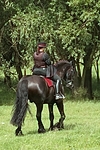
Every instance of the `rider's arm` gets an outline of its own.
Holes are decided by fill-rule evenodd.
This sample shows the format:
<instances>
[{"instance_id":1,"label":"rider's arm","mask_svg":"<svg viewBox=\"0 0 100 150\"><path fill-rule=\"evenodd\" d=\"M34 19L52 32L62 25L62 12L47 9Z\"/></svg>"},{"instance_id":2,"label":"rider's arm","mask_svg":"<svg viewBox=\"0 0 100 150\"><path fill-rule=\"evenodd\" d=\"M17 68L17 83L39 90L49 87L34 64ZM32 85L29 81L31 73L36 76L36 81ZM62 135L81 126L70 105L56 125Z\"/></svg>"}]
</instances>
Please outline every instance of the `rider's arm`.
<instances>
[{"instance_id":1,"label":"rider's arm","mask_svg":"<svg viewBox=\"0 0 100 150\"><path fill-rule=\"evenodd\" d=\"M43 60L45 61L46 65L51 65L51 61L50 56L46 53L44 53Z\"/></svg>"}]
</instances>

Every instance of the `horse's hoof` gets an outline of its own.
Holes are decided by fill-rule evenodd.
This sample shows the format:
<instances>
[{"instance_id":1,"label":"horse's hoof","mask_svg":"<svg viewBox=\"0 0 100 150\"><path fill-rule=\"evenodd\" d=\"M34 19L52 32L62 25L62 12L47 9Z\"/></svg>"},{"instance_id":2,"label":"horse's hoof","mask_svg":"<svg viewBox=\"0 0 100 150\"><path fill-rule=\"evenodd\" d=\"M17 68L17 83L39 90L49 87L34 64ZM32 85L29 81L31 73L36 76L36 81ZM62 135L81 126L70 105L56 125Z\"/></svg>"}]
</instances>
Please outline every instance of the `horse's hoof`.
<instances>
[{"instance_id":1,"label":"horse's hoof","mask_svg":"<svg viewBox=\"0 0 100 150\"><path fill-rule=\"evenodd\" d=\"M21 132L23 131L16 132L15 130L15 135L18 136L22 136L25 135Z\"/></svg>"},{"instance_id":2,"label":"horse's hoof","mask_svg":"<svg viewBox=\"0 0 100 150\"><path fill-rule=\"evenodd\" d=\"M38 133L45 133L47 131L44 129L38 129Z\"/></svg>"},{"instance_id":3,"label":"horse's hoof","mask_svg":"<svg viewBox=\"0 0 100 150\"><path fill-rule=\"evenodd\" d=\"M47 130L49 131L53 131L53 127L51 127Z\"/></svg>"},{"instance_id":4,"label":"horse's hoof","mask_svg":"<svg viewBox=\"0 0 100 150\"><path fill-rule=\"evenodd\" d=\"M60 130L64 129L64 124L60 125L60 123L58 122L53 126L53 130Z\"/></svg>"},{"instance_id":5,"label":"horse's hoof","mask_svg":"<svg viewBox=\"0 0 100 150\"><path fill-rule=\"evenodd\" d=\"M53 131L59 131L59 128L55 127L54 129L53 127Z\"/></svg>"}]
</instances>

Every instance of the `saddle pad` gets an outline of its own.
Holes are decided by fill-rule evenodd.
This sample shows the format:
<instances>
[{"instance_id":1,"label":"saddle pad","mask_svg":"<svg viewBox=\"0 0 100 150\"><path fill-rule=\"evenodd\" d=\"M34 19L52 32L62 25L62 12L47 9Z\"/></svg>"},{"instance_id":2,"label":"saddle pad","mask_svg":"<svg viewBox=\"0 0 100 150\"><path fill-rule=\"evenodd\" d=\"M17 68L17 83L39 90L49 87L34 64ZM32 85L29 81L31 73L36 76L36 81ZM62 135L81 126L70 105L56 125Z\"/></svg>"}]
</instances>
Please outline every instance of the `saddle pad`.
<instances>
[{"instance_id":1,"label":"saddle pad","mask_svg":"<svg viewBox=\"0 0 100 150\"><path fill-rule=\"evenodd\" d=\"M53 81L48 78L44 78L49 87L54 86L53 83Z\"/></svg>"}]
</instances>

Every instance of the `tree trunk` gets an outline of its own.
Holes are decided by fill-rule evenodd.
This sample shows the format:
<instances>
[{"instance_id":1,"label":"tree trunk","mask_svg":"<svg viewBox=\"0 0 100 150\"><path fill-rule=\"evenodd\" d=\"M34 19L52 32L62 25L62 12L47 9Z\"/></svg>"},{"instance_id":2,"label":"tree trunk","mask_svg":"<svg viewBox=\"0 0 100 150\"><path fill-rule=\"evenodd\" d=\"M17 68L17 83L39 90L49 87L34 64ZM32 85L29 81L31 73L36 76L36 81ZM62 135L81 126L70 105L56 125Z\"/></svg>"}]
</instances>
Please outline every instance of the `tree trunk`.
<instances>
[{"instance_id":1,"label":"tree trunk","mask_svg":"<svg viewBox=\"0 0 100 150\"><path fill-rule=\"evenodd\" d=\"M84 65L82 79L82 83L81 83L83 88L86 89L86 95L87 95L89 99L93 99L92 86L92 63L93 59L91 58L93 58L94 50L90 48L86 49L86 56L85 54L84 58L83 62L84 60Z\"/></svg>"},{"instance_id":2,"label":"tree trunk","mask_svg":"<svg viewBox=\"0 0 100 150\"><path fill-rule=\"evenodd\" d=\"M92 88L92 75L91 68L93 67L88 67L90 68L86 68L85 72L84 83L84 87L87 91L87 95L89 99L93 99Z\"/></svg>"},{"instance_id":3,"label":"tree trunk","mask_svg":"<svg viewBox=\"0 0 100 150\"><path fill-rule=\"evenodd\" d=\"M15 68L16 66L16 71L18 75L18 76L19 81L22 77L23 76L20 65L16 65Z\"/></svg>"},{"instance_id":4,"label":"tree trunk","mask_svg":"<svg viewBox=\"0 0 100 150\"><path fill-rule=\"evenodd\" d=\"M80 56L78 56L76 61L77 71L77 84L79 88L81 84L81 78L82 80L81 75L81 71L79 63L79 60Z\"/></svg>"},{"instance_id":5,"label":"tree trunk","mask_svg":"<svg viewBox=\"0 0 100 150\"><path fill-rule=\"evenodd\" d=\"M99 83L100 82L99 75L99 67L98 60L96 60L96 66L97 70L96 68L97 79L97 83Z\"/></svg>"},{"instance_id":6,"label":"tree trunk","mask_svg":"<svg viewBox=\"0 0 100 150\"><path fill-rule=\"evenodd\" d=\"M10 75L7 74L5 70L4 72L4 76L5 75L4 79L4 83L8 85L7 86L11 88L11 79Z\"/></svg>"}]
</instances>

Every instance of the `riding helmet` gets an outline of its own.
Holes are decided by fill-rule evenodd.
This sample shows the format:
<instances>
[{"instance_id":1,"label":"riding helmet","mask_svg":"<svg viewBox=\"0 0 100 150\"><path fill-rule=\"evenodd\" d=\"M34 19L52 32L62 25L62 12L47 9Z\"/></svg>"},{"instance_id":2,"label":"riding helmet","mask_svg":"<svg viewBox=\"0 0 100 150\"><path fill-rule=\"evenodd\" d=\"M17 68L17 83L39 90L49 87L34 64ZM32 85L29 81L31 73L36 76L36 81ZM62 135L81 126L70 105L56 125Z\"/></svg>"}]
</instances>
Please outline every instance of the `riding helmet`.
<instances>
[{"instance_id":1,"label":"riding helmet","mask_svg":"<svg viewBox=\"0 0 100 150\"><path fill-rule=\"evenodd\" d=\"M39 42L38 44L38 48L39 47L45 48L46 46L46 42Z\"/></svg>"}]
</instances>

